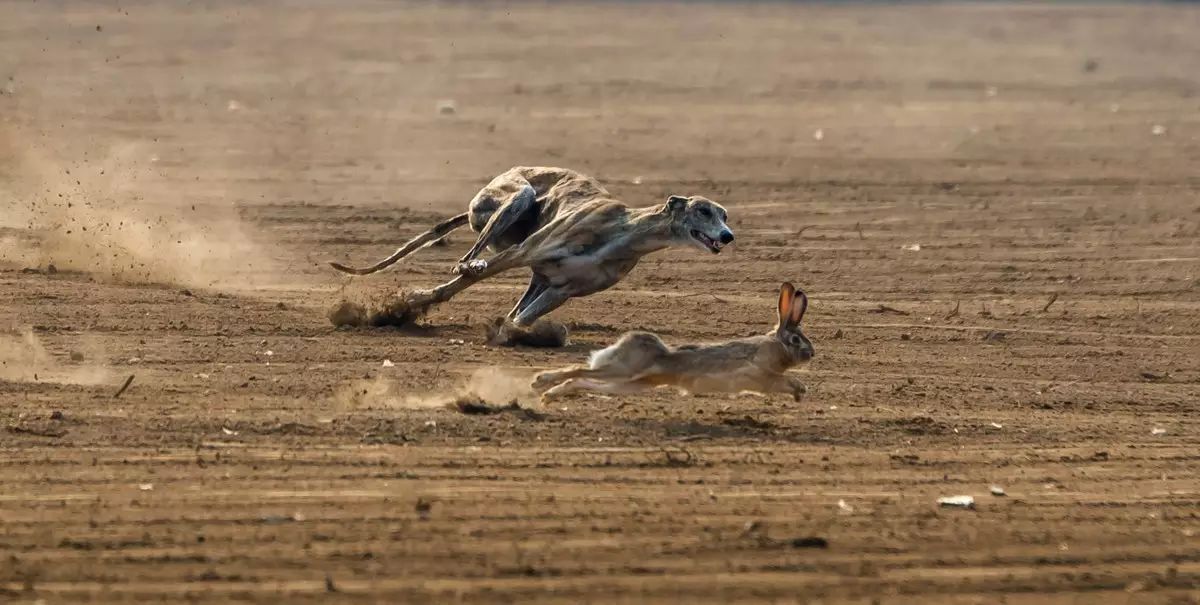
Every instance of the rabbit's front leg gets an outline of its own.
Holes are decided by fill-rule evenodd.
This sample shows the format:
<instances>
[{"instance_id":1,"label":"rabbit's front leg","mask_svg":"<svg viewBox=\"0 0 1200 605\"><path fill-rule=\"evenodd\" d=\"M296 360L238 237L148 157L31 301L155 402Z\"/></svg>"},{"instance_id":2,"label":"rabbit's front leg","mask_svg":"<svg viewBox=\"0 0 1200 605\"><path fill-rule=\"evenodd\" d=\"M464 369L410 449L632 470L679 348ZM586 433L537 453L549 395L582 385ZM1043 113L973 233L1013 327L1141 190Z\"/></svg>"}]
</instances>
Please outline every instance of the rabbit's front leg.
<instances>
[{"instance_id":1,"label":"rabbit's front leg","mask_svg":"<svg viewBox=\"0 0 1200 605\"><path fill-rule=\"evenodd\" d=\"M807 392L807 386L794 376L790 376L785 378L788 384L788 388L792 395L795 402L800 402L803 397Z\"/></svg>"},{"instance_id":2,"label":"rabbit's front leg","mask_svg":"<svg viewBox=\"0 0 1200 605\"><path fill-rule=\"evenodd\" d=\"M807 387L797 378L793 376L781 375L771 375L770 388L772 392L786 393L792 395L794 401L799 402L807 391Z\"/></svg>"}]
</instances>

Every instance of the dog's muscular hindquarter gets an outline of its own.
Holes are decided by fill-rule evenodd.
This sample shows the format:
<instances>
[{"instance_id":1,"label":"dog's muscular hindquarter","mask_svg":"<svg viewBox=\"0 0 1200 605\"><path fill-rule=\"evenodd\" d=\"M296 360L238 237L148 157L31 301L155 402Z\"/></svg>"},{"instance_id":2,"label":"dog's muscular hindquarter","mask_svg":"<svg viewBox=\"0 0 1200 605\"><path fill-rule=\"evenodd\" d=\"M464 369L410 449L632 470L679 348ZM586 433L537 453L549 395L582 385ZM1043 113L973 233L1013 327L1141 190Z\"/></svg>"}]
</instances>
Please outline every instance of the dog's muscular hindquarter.
<instances>
[{"instance_id":1,"label":"dog's muscular hindquarter","mask_svg":"<svg viewBox=\"0 0 1200 605\"><path fill-rule=\"evenodd\" d=\"M716 254L734 238L726 223L726 210L706 198L671 196L665 204L644 208L631 208L613 198L595 179L563 168L516 167L495 178L472 199L467 213L450 218L402 246L395 253L369 268L355 269L331 262L335 268L354 275L379 271L468 222L478 239L452 270L458 277L431 290L414 292L408 302L419 309L443 302L478 281L519 266L529 266L533 274L527 290L506 318L517 327L525 327L571 298L585 296L611 287L627 274L644 255L674 245L691 244ZM496 254L488 260L478 258L486 248Z\"/></svg>"}]
</instances>

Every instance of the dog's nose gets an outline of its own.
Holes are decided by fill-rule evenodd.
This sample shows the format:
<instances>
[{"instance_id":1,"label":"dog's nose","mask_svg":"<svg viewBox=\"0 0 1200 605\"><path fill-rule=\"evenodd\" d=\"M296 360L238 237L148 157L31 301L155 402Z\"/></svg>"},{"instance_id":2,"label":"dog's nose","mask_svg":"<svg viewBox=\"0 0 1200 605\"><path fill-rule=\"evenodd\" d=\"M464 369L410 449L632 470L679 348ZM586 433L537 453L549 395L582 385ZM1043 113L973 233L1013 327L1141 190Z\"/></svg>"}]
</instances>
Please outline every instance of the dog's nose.
<instances>
[{"instance_id":1,"label":"dog's nose","mask_svg":"<svg viewBox=\"0 0 1200 605\"><path fill-rule=\"evenodd\" d=\"M728 244L734 241L734 236L731 231L725 230L720 235L720 242L723 244Z\"/></svg>"}]
</instances>

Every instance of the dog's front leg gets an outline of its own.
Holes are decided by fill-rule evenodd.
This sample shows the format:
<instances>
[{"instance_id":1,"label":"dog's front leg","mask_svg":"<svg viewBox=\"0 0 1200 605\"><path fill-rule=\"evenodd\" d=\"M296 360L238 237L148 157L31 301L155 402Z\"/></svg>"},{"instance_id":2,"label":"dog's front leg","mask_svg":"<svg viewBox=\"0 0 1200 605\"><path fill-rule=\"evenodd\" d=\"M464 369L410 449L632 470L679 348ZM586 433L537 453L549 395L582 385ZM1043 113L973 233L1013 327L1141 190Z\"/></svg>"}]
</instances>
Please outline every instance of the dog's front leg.
<instances>
[{"instance_id":1,"label":"dog's front leg","mask_svg":"<svg viewBox=\"0 0 1200 605\"><path fill-rule=\"evenodd\" d=\"M520 327L527 327L531 325L539 318L556 309L572 297L558 288L548 287L543 290L523 307L518 310L513 318L513 323Z\"/></svg>"},{"instance_id":2,"label":"dog's front leg","mask_svg":"<svg viewBox=\"0 0 1200 605\"><path fill-rule=\"evenodd\" d=\"M565 325L548 320L538 321L540 317L560 306L570 298L557 288L546 287L526 305L519 309L514 309L516 314L496 321L489 331L489 343L494 345L511 346L518 344L543 347L557 347L565 344L568 332Z\"/></svg>"},{"instance_id":3,"label":"dog's front leg","mask_svg":"<svg viewBox=\"0 0 1200 605\"><path fill-rule=\"evenodd\" d=\"M549 287L549 281L543 276L534 271L526 291L521 298L506 317L506 321L513 321L521 310L528 305Z\"/></svg>"}]
</instances>

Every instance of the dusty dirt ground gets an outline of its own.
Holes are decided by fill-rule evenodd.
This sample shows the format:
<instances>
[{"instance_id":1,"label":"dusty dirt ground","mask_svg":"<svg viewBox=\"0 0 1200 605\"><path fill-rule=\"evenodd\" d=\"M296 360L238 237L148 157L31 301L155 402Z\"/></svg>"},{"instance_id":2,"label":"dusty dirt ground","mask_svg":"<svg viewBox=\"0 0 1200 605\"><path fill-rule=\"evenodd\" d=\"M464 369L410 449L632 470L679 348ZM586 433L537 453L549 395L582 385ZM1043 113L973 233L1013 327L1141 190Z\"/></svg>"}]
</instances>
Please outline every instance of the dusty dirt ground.
<instances>
[{"instance_id":1,"label":"dusty dirt ground","mask_svg":"<svg viewBox=\"0 0 1200 605\"><path fill-rule=\"evenodd\" d=\"M2 2L0 15L0 599L15 602L510 602L1195 603L1200 601L1200 412L1200 39L1197 7L670 5L263 4L177 3ZM563 350L487 348L482 325L511 307L526 276L516 272L466 292L411 330L334 330L324 316L333 303L438 283L471 239L466 231L381 275L349 280L323 261L370 262L464 204L492 176L515 164L568 166L596 176L630 204L659 204L669 193L706 195L727 204L739 243L719 258L684 249L650 256L621 285L557 311L573 335ZM806 402L751 395L578 397L540 408L520 388L536 370L574 363L627 329L655 329L673 343L748 335L770 326L775 287L793 279L812 295L807 330L816 347ZM469 416L444 404L467 390L524 409ZM976 510L938 509L937 497L974 495Z\"/></svg>"}]
</instances>

